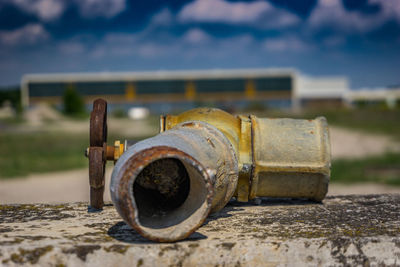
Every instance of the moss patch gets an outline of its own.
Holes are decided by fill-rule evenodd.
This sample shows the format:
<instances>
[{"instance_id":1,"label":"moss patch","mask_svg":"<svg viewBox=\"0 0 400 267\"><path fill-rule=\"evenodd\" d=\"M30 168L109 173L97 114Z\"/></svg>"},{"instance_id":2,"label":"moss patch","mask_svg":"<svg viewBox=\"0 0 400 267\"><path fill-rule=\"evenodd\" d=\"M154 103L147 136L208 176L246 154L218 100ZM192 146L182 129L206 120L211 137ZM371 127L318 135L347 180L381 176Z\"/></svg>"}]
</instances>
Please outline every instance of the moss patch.
<instances>
[{"instance_id":1,"label":"moss patch","mask_svg":"<svg viewBox=\"0 0 400 267\"><path fill-rule=\"evenodd\" d=\"M72 248L66 249L63 250L64 253L71 254L76 254L77 257L83 261L87 261L86 260L87 255L92 253L96 250L99 250L101 247L98 245L80 245Z\"/></svg>"},{"instance_id":2,"label":"moss patch","mask_svg":"<svg viewBox=\"0 0 400 267\"><path fill-rule=\"evenodd\" d=\"M40 257L53 250L53 246L47 246L43 247L40 247L30 250L19 248L19 253L15 253L11 254L10 258L6 260L3 260L3 263L8 263L6 262L11 261L17 264L21 264L28 263L35 264L39 262Z\"/></svg>"},{"instance_id":3,"label":"moss patch","mask_svg":"<svg viewBox=\"0 0 400 267\"><path fill-rule=\"evenodd\" d=\"M108 252L114 252L122 254L126 254L124 253L128 250L129 246L114 244L116 245L112 245L108 247L105 247L104 250Z\"/></svg>"},{"instance_id":4,"label":"moss patch","mask_svg":"<svg viewBox=\"0 0 400 267\"><path fill-rule=\"evenodd\" d=\"M260 239L265 239L272 237L283 239L308 238L321 238L336 239L340 237L371 237L383 235L396 236L400 234L399 212L400 195L385 196L377 195L368 195L364 196L340 196L340 198L328 197L323 205L306 201L288 199L280 200L263 199L262 208L255 209L255 212L245 212L241 207L249 204L230 203L222 212L223 216L219 217L219 213L209 218L206 224L202 229L206 231L225 232L227 228L230 231Z\"/></svg>"},{"instance_id":5,"label":"moss patch","mask_svg":"<svg viewBox=\"0 0 400 267\"><path fill-rule=\"evenodd\" d=\"M0 223L7 223L26 222L38 220L59 220L67 218L72 218L76 216L65 212L73 210L73 207L66 205L57 205L35 204L37 205L29 204L22 204L20 205L0 205Z\"/></svg>"},{"instance_id":6,"label":"moss patch","mask_svg":"<svg viewBox=\"0 0 400 267\"><path fill-rule=\"evenodd\" d=\"M227 250L231 250L235 245L236 243L229 242L225 242L221 244L222 247Z\"/></svg>"}]
</instances>

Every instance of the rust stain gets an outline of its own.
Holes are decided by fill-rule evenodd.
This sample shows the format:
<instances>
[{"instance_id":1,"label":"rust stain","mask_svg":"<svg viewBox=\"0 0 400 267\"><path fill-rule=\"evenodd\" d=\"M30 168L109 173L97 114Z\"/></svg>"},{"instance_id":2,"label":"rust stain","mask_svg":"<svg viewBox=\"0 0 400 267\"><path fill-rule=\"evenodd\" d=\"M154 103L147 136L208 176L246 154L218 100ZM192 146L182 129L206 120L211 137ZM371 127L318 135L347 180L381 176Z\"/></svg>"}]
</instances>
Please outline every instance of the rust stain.
<instances>
[{"instance_id":1,"label":"rust stain","mask_svg":"<svg viewBox=\"0 0 400 267\"><path fill-rule=\"evenodd\" d=\"M135 220L135 214L137 211L133 205L132 196L130 192L130 180L138 175L143 168L152 162L165 156L169 157L174 156L185 159L194 163L200 170L203 176L206 180L206 186L208 190L207 203L210 210L212 201L214 193L211 181L206 171L201 168L201 163L189 155L175 148L167 146L158 146L142 151L141 153L131 157L125 165L118 189L118 197L119 201L116 205L118 210L120 210L122 216L127 223L143 236L151 240L158 242L166 242L177 241L166 238L161 238L148 232L144 231L142 227L138 224L138 220ZM205 221L206 217L204 217L196 226L191 229L183 236L179 239L185 239L197 229Z\"/></svg>"},{"instance_id":2,"label":"rust stain","mask_svg":"<svg viewBox=\"0 0 400 267\"><path fill-rule=\"evenodd\" d=\"M215 148L215 146L211 139L209 138L207 138L207 142L214 148Z\"/></svg>"}]
</instances>

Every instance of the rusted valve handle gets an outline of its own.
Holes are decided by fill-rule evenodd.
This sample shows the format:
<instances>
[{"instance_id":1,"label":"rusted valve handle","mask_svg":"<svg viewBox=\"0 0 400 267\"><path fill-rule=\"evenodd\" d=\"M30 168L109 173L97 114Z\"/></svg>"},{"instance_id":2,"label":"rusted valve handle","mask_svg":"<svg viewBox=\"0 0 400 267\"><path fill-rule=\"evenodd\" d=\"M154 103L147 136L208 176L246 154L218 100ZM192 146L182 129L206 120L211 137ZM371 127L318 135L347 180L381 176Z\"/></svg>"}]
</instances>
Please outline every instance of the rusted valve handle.
<instances>
[{"instance_id":1,"label":"rusted valve handle","mask_svg":"<svg viewBox=\"0 0 400 267\"><path fill-rule=\"evenodd\" d=\"M90 200L90 208L101 210L104 204L103 199L105 180L105 172L107 139L107 102L102 99L96 99L93 104L93 110L90 116L90 146L88 151L89 165Z\"/></svg>"}]
</instances>

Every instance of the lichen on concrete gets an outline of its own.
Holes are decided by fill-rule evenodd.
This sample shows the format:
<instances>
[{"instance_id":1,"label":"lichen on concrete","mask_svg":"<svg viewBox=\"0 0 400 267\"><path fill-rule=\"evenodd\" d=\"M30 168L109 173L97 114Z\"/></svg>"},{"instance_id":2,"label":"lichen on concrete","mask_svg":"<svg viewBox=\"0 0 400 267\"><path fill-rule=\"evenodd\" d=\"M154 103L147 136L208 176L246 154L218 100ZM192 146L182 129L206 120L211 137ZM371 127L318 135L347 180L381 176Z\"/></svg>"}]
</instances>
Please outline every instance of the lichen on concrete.
<instances>
[{"instance_id":1,"label":"lichen on concrete","mask_svg":"<svg viewBox=\"0 0 400 267\"><path fill-rule=\"evenodd\" d=\"M87 213L87 203L74 203L62 205L0 205L0 265L9 266L24 264L47 266L78 266L83 264L97 266L152 266L156 265L169 266L213 266L217 265L242 266L275 265L279 263L285 265L400 265L400 195L368 195L327 197L322 204L294 199L263 199L259 206L246 203L231 202L221 211L210 216L201 228L184 241L167 244L154 243L142 237L123 222L112 205L106 205L103 211L98 213Z\"/></svg>"},{"instance_id":2,"label":"lichen on concrete","mask_svg":"<svg viewBox=\"0 0 400 267\"><path fill-rule=\"evenodd\" d=\"M101 248L101 246L97 245L76 245L76 246L66 249L63 250L63 253L71 254L75 254L77 257L83 261L87 261L86 260L87 255L92 253L96 250L102 249Z\"/></svg>"},{"instance_id":3,"label":"lichen on concrete","mask_svg":"<svg viewBox=\"0 0 400 267\"><path fill-rule=\"evenodd\" d=\"M74 217L73 213L68 213L65 211L71 211L72 207L69 205L62 205L34 204L21 204L19 205L0 205L0 210L1 214L0 219L0 223L5 223L17 221L22 222L28 222L36 220L44 221L49 220L59 220Z\"/></svg>"}]
</instances>

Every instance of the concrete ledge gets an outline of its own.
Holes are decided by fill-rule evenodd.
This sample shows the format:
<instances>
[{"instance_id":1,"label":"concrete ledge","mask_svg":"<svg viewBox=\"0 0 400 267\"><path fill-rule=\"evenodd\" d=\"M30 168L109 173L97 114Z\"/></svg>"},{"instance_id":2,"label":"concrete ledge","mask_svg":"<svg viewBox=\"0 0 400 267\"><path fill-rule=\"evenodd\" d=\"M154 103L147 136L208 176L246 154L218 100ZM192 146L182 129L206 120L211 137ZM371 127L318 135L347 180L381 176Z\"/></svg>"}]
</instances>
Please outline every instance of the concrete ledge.
<instances>
[{"instance_id":1,"label":"concrete ledge","mask_svg":"<svg viewBox=\"0 0 400 267\"><path fill-rule=\"evenodd\" d=\"M243 204L232 202L220 212L211 216L203 226L185 241L167 244L153 243L141 237L122 222L112 205L107 205L102 213L87 213L87 203L79 203L56 205L0 205L0 264L6 266L22 264L48 266L78 266L82 265L103 266L226 266L313 265L400 265L400 195L395 195L374 195L329 197L321 204L298 200L284 200L264 199L260 205Z\"/></svg>"}]
</instances>

